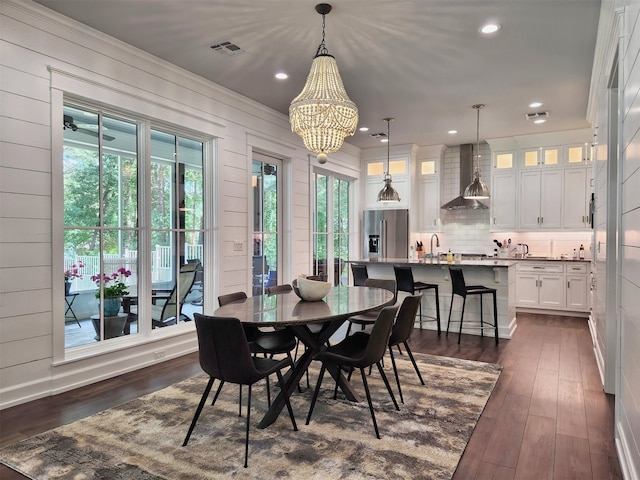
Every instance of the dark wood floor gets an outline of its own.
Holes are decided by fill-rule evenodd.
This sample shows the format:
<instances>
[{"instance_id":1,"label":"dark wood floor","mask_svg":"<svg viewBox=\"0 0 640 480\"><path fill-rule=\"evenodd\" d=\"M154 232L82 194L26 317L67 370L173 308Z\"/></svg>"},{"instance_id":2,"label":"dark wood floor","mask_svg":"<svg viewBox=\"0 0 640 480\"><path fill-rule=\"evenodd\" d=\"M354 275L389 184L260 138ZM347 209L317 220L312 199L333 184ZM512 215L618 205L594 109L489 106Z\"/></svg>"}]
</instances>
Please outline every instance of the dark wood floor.
<instances>
[{"instance_id":1,"label":"dark wood floor","mask_svg":"<svg viewBox=\"0 0 640 480\"><path fill-rule=\"evenodd\" d=\"M510 341L502 340L497 348L490 337L463 336L461 346L456 343L457 335L438 337L434 331L415 331L411 342L413 351L502 364L504 369L473 434L456 472L455 479L591 479L622 479L614 444L614 430L613 397L602 392L586 320L566 317L518 314L518 330ZM164 387L201 372L195 353L184 357L62 394L0 411L0 447L33 435L74 421ZM0 478L5 480L24 479L22 475L0 465Z\"/></svg>"}]
</instances>

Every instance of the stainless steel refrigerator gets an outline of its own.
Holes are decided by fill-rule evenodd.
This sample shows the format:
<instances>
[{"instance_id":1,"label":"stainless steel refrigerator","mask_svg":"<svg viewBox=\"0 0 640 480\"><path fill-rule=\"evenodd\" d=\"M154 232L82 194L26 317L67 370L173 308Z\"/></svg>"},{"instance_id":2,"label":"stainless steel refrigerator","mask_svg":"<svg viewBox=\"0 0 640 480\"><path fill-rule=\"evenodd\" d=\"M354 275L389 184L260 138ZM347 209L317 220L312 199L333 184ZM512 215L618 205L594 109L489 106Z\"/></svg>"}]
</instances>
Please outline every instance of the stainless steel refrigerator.
<instances>
[{"instance_id":1,"label":"stainless steel refrigerator","mask_svg":"<svg viewBox=\"0 0 640 480\"><path fill-rule=\"evenodd\" d=\"M394 210L367 210L363 212L363 230L364 238L363 259L373 260L392 259L407 259L409 246L409 217L407 209L398 209Z\"/></svg>"}]
</instances>

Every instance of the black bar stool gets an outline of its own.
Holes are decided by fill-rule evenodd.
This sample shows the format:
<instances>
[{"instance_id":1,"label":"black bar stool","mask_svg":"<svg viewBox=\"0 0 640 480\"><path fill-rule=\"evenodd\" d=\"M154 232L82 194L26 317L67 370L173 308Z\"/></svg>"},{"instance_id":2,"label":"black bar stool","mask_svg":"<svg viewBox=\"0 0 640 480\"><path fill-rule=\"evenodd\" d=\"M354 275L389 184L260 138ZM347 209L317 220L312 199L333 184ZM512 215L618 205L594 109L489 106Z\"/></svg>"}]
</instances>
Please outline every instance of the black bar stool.
<instances>
[{"instance_id":1,"label":"black bar stool","mask_svg":"<svg viewBox=\"0 0 640 480\"><path fill-rule=\"evenodd\" d=\"M365 283L368 278L367 266L363 264L356 264L352 263L351 266L353 276L354 286L365 286Z\"/></svg>"},{"instance_id":2,"label":"black bar stool","mask_svg":"<svg viewBox=\"0 0 640 480\"><path fill-rule=\"evenodd\" d=\"M480 295L480 311L481 315L480 322L481 336L483 336L484 326L485 323L489 326L493 327L495 332L495 341L497 345L499 341L498 332L497 305L496 298L496 289L487 287L480 285L466 286L463 273L461 268L453 267L449 267L452 284L452 297L446 335L448 336L451 319L451 314L453 310L453 303L455 295L463 297L462 311L460 321L460 327L458 339L458 344L460 343L466 299L467 295ZM482 294L492 294L493 298L494 324L483 321L483 307Z\"/></svg>"},{"instance_id":3,"label":"black bar stool","mask_svg":"<svg viewBox=\"0 0 640 480\"><path fill-rule=\"evenodd\" d=\"M414 281L411 267L405 266L394 266L394 269L398 291L403 291L415 296L416 292L421 292L425 290L434 290L435 294L436 312L436 316L423 316L429 319L428 321L436 321L438 334L439 336L441 333L441 328L438 285L436 284L431 284L419 281L418 282ZM423 318L422 311L422 303L420 302L419 306L420 326L421 330Z\"/></svg>"}]
</instances>

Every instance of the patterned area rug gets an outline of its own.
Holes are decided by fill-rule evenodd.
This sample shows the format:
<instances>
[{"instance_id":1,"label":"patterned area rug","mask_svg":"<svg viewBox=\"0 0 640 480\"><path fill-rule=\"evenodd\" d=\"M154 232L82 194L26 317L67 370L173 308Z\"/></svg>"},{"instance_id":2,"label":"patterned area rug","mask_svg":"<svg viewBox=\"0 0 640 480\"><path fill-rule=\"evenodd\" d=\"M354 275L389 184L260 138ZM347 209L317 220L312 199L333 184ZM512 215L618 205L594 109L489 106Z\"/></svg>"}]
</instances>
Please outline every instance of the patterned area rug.
<instances>
[{"instance_id":1,"label":"patterned area rug","mask_svg":"<svg viewBox=\"0 0 640 480\"><path fill-rule=\"evenodd\" d=\"M89 417L30 438L0 450L0 461L34 479L169 479L173 480L233 478L250 479L450 479L502 369L498 365L416 354L426 386L421 385L406 355L398 359L405 404L396 412L376 369L368 376L381 437L376 439L360 376L355 373L351 381L364 400L359 403L348 402L340 395L333 401L333 382L326 376L310 425L304 424L318 370L311 370L311 388L291 396L299 431L294 433L285 408L275 423L263 430L255 428L266 408L266 393L263 381L253 387L249 458L249 468L243 468L246 403L243 404L243 418L238 417L238 386L226 384L215 406L206 405L187 447L181 445L208 378L198 376ZM385 369L395 393L396 388L390 363L387 358Z\"/></svg>"}]
</instances>

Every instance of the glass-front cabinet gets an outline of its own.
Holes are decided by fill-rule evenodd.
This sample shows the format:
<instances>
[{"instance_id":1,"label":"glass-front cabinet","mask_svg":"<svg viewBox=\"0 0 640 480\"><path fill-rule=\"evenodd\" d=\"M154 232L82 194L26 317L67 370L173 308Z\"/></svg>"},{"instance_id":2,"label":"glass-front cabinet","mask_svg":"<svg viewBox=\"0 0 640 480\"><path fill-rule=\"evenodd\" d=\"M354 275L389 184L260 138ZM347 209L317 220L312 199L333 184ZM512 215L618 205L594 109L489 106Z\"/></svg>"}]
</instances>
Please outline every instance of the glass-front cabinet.
<instances>
[{"instance_id":1,"label":"glass-front cabinet","mask_svg":"<svg viewBox=\"0 0 640 480\"><path fill-rule=\"evenodd\" d=\"M542 168L557 167L561 166L561 158L562 146L546 146L544 147L540 147L524 149L522 153L522 169Z\"/></svg>"}]
</instances>

